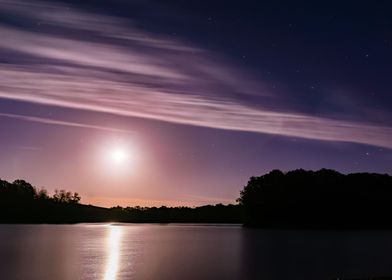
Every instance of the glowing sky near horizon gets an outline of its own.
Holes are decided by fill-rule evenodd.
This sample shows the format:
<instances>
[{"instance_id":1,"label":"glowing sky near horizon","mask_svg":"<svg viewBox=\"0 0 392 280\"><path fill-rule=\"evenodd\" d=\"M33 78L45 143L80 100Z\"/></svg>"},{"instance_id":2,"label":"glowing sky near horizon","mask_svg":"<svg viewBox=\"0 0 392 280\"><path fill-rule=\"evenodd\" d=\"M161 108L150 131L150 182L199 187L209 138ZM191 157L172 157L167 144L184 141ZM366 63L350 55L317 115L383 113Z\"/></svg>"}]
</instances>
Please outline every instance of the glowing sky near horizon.
<instances>
[{"instance_id":1,"label":"glowing sky near horizon","mask_svg":"<svg viewBox=\"0 0 392 280\"><path fill-rule=\"evenodd\" d=\"M391 19L382 7L357 6L357 14L347 5L331 2L327 7L316 4L305 8L287 5L226 2L223 6L218 2L196 4L191 1L185 4L180 1L157 2L91 1L46 1L0 0L0 150L3 160L0 164L0 177L9 180L24 178L36 185L50 189L65 188L80 192L84 202L102 205L194 205L222 202L233 202L249 176L260 174L274 168L285 170L299 168L316 169L325 167L344 172L361 171L391 173L392 160L391 91L392 56Z\"/></svg>"}]
</instances>

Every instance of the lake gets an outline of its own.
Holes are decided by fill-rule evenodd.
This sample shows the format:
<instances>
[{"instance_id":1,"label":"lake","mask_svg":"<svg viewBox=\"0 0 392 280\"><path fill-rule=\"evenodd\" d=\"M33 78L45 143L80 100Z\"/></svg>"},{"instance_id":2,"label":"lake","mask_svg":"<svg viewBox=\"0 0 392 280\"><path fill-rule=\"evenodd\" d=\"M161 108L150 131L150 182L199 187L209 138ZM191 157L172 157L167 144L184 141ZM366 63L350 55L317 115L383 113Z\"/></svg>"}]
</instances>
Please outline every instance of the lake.
<instances>
[{"instance_id":1,"label":"lake","mask_svg":"<svg viewBox=\"0 0 392 280\"><path fill-rule=\"evenodd\" d=\"M117 280L122 279L299 279L335 279L342 276L347 278L392 275L392 231L283 231L246 229L238 225L212 225L178 224L159 225L151 224L78 224L76 225L0 225L0 279L42 280L87 279Z\"/></svg>"}]
</instances>

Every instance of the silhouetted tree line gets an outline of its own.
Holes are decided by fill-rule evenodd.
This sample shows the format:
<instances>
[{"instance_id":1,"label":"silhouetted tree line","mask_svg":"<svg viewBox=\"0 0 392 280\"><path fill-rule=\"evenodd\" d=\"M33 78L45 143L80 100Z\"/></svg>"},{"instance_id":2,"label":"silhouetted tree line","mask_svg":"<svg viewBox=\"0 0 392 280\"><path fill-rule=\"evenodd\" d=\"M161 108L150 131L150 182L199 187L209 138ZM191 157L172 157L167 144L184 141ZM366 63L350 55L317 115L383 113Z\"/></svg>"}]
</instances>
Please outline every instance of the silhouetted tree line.
<instances>
[{"instance_id":1,"label":"silhouetted tree line","mask_svg":"<svg viewBox=\"0 0 392 280\"><path fill-rule=\"evenodd\" d=\"M134 207L128 207L124 208L119 206L111 208L106 208L89 205L80 204L80 198L79 194L63 190L56 190L53 196L49 196L45 189L38 190L29 183L23 180L17 180L12 183L6 181L0 180L0 223L66 223L89 222L146 222L159 223L182 222L207 223L241 223L241 213L239 205L208 205L194 208L188 207Z\"/></svg>"},{"instance_id":2,"label":"silhouetted tree line","mask_svg":"<svg viewBox=\"0 0 392 280\"><path fill-rule=\"evenodd\" d=\"M265 175L257 177L251 177L248 183L241 192L238 201L243 208L244 214L243 218L246 226L281 228L392 228L392 176L372 173L358 173L345 175L333 170L323 169L316 171L307 171L300 169L284 173L279 170L274 170Z\"/></svg>"},{"instance_id":3,"label":"silhouetted tree line","mask_svg":"<svg viewBox=\"0 0 392 280\"><path fill-rule=\"evenodd\" d=\"M241 192L238 205L209 205L197 207L118 207L106 208L80 204L80 196L76 193L69 192L64 190L57 191L50 197L45 189L38 190L26 181L17 180L12 183L0 180L0 223L66 223L89 222L142 222L161 223L182 222L205 223L243 223L247 226L274 228L392 228L392 176L372 173L358 173L345 175L333 170L322 169L318 171L307 171L300 169L284 173L278 170L274 170L267 174L257 177L251 177L248 183Z\"/></svg>"},{"instance_id":4,"label":"silhouetted tree line","mask_svg":"<svg viewBox=\"0 0 392 280\"><path fill-rule=\"evenodd\" d=\"M38 190L29 183L23 180L15 180L12 184L4 180L0 180L0 222L47 222L55 221L58 217L61 219L78 207L81 198L78 193L74 193L63 190L56 190L54 196L49 196L47 190L43 189Z\"/></svg>"},{"instance_id":5,"label":"silhouetted tree line","mask_svg":"<svg viewBox=\"0 0 392 280\"><path fill-rule=\"evenodd\" d=\"M197 207L168 207L164 206L158 207L127 207L125 208L117 206L110 209L115 215L115 217L122 217L122 222L135 222L182 223L242 223L241 214L241 210L239 205L228 204L230 205L217 204L215 205L208 205Z\"/></svg>"},{"instance_id":6,"label":"silhouetted tree line","mask_svg":"<svg viewBox=\"0 0 392 280\"><path fill-rule=\"evenodd\" d=\"M23 180L16 180L12 183L5 181L0 179L0 200L4 203L21 203L36 201L40 201L51 200L60 203L70 203L75 204L79 203L81 198L77 192L73 193L68 191L55 189L55 193L51 198L48 194L47 189L40 189L38 190L29 183Z\"/></svg>"}]
</instances>

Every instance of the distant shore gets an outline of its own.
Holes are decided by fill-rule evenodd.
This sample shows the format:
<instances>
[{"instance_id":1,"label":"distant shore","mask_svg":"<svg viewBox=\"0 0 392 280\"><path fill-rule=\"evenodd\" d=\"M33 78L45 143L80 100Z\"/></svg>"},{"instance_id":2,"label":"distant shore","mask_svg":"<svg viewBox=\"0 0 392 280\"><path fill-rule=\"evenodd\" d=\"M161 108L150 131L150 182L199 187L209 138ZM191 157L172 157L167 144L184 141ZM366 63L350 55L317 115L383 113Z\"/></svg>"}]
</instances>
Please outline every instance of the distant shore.
<instances>
[{"instance_id":1,"label":"distant shore","mask_svg":"<svg viewBox=\"0 0 392 280\"><path fill-rule=\"evenodd\" d=\"M257 177L251 177L248 183L241 192L237 204L224 205L220 204L195 207L119 207L107 208L81 204L79 194L63 190L56 191L53 196L48 195L47 191L43 189L39 190L24 180L17 180L11 183L0 179L0 223L78 223L101 222L146 223L209 223L242 224L248 228L283 229L349 230L382 229L392 229L392 176L386 174L364 173L357 173L345 175L333 170L323 169L316 171L308 171L300 169L284 173L278 170L274 170L264 175Z\"/></svg>"}]
</instances>

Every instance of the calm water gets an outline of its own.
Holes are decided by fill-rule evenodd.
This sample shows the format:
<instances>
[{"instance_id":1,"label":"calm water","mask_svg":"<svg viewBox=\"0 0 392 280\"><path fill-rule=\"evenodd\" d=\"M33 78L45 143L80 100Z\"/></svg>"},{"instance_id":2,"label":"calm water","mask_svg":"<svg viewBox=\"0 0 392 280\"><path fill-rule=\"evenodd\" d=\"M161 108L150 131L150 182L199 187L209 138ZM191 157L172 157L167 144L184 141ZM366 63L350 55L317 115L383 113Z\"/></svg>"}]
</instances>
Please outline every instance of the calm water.
<instances>
[{"instance_id":1,"label":"calm water","mask_svg":"<svg viewBox=\"0 0 392 280\"><path fill-rule=\"evenodd\" d=\"M283 231L249 230L240 226L198 225L177 225L121 224L115 225L93 224L80 224L78 225L0 225L0 279L42 280L81 279L206 279L331 279L339 277L356 277L392 275L392 232L365 231L361 232Z\"/></svg>"}]
</instances>

